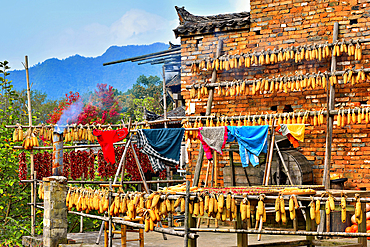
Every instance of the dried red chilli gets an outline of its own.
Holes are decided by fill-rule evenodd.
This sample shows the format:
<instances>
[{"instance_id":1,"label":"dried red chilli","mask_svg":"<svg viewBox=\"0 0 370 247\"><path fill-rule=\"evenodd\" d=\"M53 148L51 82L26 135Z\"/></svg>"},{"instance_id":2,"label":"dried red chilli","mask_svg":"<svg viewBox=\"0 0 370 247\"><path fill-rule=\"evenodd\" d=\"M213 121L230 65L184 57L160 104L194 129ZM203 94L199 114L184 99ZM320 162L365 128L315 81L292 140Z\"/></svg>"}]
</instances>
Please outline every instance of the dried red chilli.
<instances>
[{"instance_id":1,"label":"dried red chilli","mask_svg":"<svg viewBox=\"0 0 370 247\"><path fill-rule=\"evenodd\" d=\"M19 155L19 171L18 169L19 174L18 175L20 180L25 180L27 177L27 170L26 157L25 152L21 152ZM20 181L19 184L22 184Z\"/></svg>"},{"instance_id":2,"label":"dried red chilli","mask_svg":"<svg viewBox=\"0 0 370 247\"><path fill-rule=\"evenodd\" d=\"M44 173L44 177L50 177L52 174L52 154L51 154L48 152L44 152L42 157L42 161Z\"/></svg>"},{"instance_id":3,"label":"dried red chilli","mask_svg":"<svg viewBox=\"0 0 370 247\"><path fill-rule=\"evenodd\" d=\"M70 165L71 177L74 181L75 180L79 177L77 176L78 174L78 166L79 166L78 162L77 158L78 160L77 153L75 151L71 151L70 154Z\"/></svg>"},{"instance_id":4,"label":"dried red chilli","mask_svg":"<svg viewBox=\"0 0 370 247\"><path fill-rule=\"evenodd\" d=\"M80 159L80 177L84 177L86 180L88 176L88 169L89 157L88 152L84 151L78 151L78 155Z\"/></svg>"},{"instance_id":5,"label":"dried red chilli","mask_svg":"<svg viewBox=\"0 0 370 247\"><path fill-rule=\"evenodd\" d=\"M107 163L104 158L104 156L102 150L99 150L98 155L98 173L100 177L105 178L107 177L106 171Z\"/></svg>"},{"instance_id":6,"label":"dried red chilli","mask_svg":"<svg viewBox=\"0 0 370 247\"><path fill-rule=\"evenodd\" d=\"M64 152L63 155L63 176L67 178L68 181L70 170L70 157L69 152Z\"/></svg>"},{"instance_id":7,"label":"dried red chilli","mask_svg":"<svg viewBox=\"0 0 370 247\"><path fill-rule=\"evenodd\" d=\"M126 162L126 166L125 164L126 171L130 176L131 180L136 181L142 180L141 179L141 177L137 167L135 158L131 148L127 151ZM144 173L154 173L154 172L151 165L149 160L146 154L144 154L139 150L135 144L134 147L137 156L141 166ZM124 150L124 148L121 149Z\"/></svg>"},{"instance_id":8,"label":"dried red chilli","mask_svg":"<svg viewBox=\"0 0 370 247\"><path fill-rule=\"evenodd\" d=\"M90 150L88 160L88 170L89 178L90 180L94 180L95 176L95 155L93 151L94 150Z\"/></svg>"},{"instance_id":9,"label":"dried red chilli","mask_svg":"<svg viewBox=\"0 0 370 247\"><path fill-rule=\"evenodd\" d=\"M42 153L36 153L34 156L34 169L36 172L36 178L40 180L44 177L43 175L43 171L41 162L42 158Z\"/></svg>"}]
</instances>

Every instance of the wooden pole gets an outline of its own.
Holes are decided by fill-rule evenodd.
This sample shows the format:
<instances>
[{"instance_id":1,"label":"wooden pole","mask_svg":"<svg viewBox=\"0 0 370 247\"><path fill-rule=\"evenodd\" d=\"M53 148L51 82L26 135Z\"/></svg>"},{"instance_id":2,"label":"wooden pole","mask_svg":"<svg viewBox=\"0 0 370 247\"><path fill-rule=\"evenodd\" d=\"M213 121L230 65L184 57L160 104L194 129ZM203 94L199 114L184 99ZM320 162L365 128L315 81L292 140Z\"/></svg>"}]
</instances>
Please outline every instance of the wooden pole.
<instances>
[{"instance_id":1,"label":"wooden pole","mask_svg":"<svg viewBox=\"0 0 370 247\"><path fill-rule=\"evenodd\" d=\"M362 221L358 226L358 233L366 233L367 227L366 220L362 220ZM363 219L366 219L366 203L361 203L361 211ZM367 238L365 237L359 237L358 239L358 243L362 244L363 247L366 247L367 245Z\"/></svg>"},{"instance_id":2,"label":"wooden pole","mask_svg":"<svg viewBox=\"0 0 370 247\"><path fill-rule=\"evenodd\" d=\"M29 76L28 60L28 56L25 56L25 63L24 65L26 73L27 89L28 116L29 124L29 128L31 128L32 124L32 115L31 96L31 92ZM31 186L31 235L34 236L35 234L35 211L34 202L36 199L34 192L35 188L34 187L34 183L32 183ZM30 172L31 180L34 179L34 157L33 150L31 150L30 153Z\"/></svg>"},{"instance_id":3,"label":"wooden pole","mask_svg":"<svg viewBox=\"0 0 370 247\"><path fill-rule=\"evenodd\" d=\"M109 219L108 224L109 224L108 229L109 229L108 238L108 247L112 247L113 240L112 225L112 215L109 213L111 205L112 205L112 182L110 177L109 182L109 198L108 215Z\"/></svg>"},{"instance_id":4,"label":"wooden pole","mask_svg":"<svg viewBox=\"0 0 370 247\"><path fill-rule=\"evenodd\" d=\"M163 76L163 100L164 116L164 120L167 120L167 108L166 95L167 97L166 88L165 71L165 67L163 64L162 68ZM164 122L164 127L167 128L167 122Z\"/></svg>"},{"instance_id":5,"label":"wooden pole","mask_svg":"<svg viewBox=\"0 0 370 247\"><path fill-rule=\"evenodd\" d=\"M272 136L270 146L270 151L268 157L267 167L265 177L264 185L267 186L269 183L270 174L271 170L271 167L273 156L274 151L275 135L274 127L272 125ZM275 121L274 122L275 124Z\"/></svg>"},{"instance_id":6,"label":"wooden pole","mask_svg":"<svg viewBox=\"0 0 370 247\"><path fill-rule=\"evenodd\" d=\"M333 125L334 116L327 114L327 127L326 144L325 155L324 166L323 185L325 186L325 190L330 188L330 171L331 155L332 145ZM334 85L328 85L327 109L328 111L333 110L334 110L334 106L335 90ZM337 41L338 37L338 33L339 27L338 21L334 23L333 32L333 43ZM336 58L332 53L331 67L331 71L332 73L336 71Z\"/></svg>"},{"instance_id":7,"label":"wooden pole","mask_svg":"<svg viewBox=\"0 0 370 247\"><path fill-rule=\"evenodd\" d=\"M235 184L235 169L233 159L233 151L229 151L229 159L231 170L231 186L235 186L236 182Z\"/></svg>"},{"instance_id":8,"label":"wooden pole","mask_svg":"<svg viewBox=\"0 0 370 247\"><path fill-rule=\"evenodd\" d=\"M147 183L146 182L145 176L141 166L135 150L133 145L131 142L131 146L134 156L137 166L138 169L142 180L143 182L146 193L149 193L149 188Z\"/></svg>"},{"instance_id":9,"label":"wooden pole","mask_svg":"<svg viewBox=\"0 0 370 247\"><path fill-rule=\"evenodd\" d=\"M208 182L209 170L210 166L210 162L208 159L208 162L206 174L205 180L204 187L208 187Z\"/></svg>"},{"instance_id":10,"label":"wooden pole","mask_svg":"<svg viewBox=\"0 0 370 247\"><path fill-rule=\"evenodd\" d=\"M189 215L189 202L190 186L190 182L188 179L186 182L186 187L185 204L185 211L184 228L185 235L184 238L184 247L188 247L188 238L189 228L190 228L188 223L189 219L190 216L191 218L191 215Z\"/></svg>"},{"instance_id":11,"label":"wooden pole","mask_svg":"<svg viewBox=\"0 0 370 247\"><path fill-rule=\"evenodd\" d=\"M124 173L124 169L125 169L123 165L126 157L129 146L131 142L131 136L129 136L127 141L125 147L124 151L120 160L120 162L115 175L114 179L113 184L116 184L117 182L117 180L121 170L121 168ZM129 126L128 131L131 127L132 120L130 117L129 119ZM121 181L123 178L124 177L121 177ZM130 131L129 131L129 135L130 133Z\"/></svg>"},{"instance_id":12,"label":"wooden pole","mask_svg":"<svg viewBox=\"0 0 370 247\"><path fill-rule=\"evenodd\" d=\"M204 156L204 150L202 145L200 145L197 162L194 173L194 176L192 186L198 186L203 160ZM205 116L209 116L211 113L212 104L213 100L214 92L214 88L210 88L208 92L209 94L207 102L206 112ZM216 54L215 58L217 58L221 55L222 45L222 40L219 40L217 47ZM214 68L212 72L212 74L211 83L215 83L217 78L217 72L215 68Z\"/></svg>"},{"instance_id":13,"label":"wooden pole","mask_svg":"<svg viewBox=\"0 0 370 247\"><path fill-rule=\"evenodd\" d=\"M213 185L217 186L217 167L218 159L218 155L216 151L213 151L213 160L212 173L212 177L213 179L211 181L211 185L213 188Z\"/></svg>"}]
</instances>

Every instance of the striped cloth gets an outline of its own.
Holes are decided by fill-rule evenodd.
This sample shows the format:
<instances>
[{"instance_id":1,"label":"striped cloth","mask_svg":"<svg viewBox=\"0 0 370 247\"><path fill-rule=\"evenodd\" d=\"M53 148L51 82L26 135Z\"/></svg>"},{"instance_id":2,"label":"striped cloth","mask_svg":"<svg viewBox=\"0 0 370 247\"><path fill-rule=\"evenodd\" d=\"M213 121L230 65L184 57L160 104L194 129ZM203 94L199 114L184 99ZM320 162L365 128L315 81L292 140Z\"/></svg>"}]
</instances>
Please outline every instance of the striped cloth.
<instances>
[{"instance_id":1,"label":"striped cloth","mask_svg":"<svg viewBox=\"0 0 370 247\"><path fill-rule=\"evenodd\" d=\"M179 165L179 160L177 160L165 157L155 150L149 143L147 138L144 133L142 129L138 129L137 132L137 147L142 149L140 151L145 154L149 156L148 157L151 163L152 167L155 173L156 172L161 171L165 169L165 165L172 166Z\"/></svg>"}]
</instances>

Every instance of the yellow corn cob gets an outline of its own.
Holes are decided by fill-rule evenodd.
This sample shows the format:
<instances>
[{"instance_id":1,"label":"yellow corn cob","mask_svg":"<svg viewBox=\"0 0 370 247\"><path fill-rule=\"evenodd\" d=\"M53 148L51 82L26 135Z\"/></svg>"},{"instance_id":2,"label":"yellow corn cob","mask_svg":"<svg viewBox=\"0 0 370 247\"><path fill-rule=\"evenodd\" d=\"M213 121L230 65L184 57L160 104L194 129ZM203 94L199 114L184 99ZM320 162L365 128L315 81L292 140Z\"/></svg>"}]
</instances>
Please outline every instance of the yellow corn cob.
<instances>
[{"instance_id":1,"label":"yellow corn cob","mask_svg":"<svg viewBox=\"0 0 370 247\"><path fill-rule=\"evenodd\" d=\"M325 204L325 209L326 215L329 215L331 210L330 209L330 203L328 199Z\"/></svg>"},{"instance_id":2,"label":"yellow corn cob","mask_svg":"<svg viewBox=\"0 0 370 247\"><path fill-rule=\"evenodd\" d=\"M294 210L294 202L293 197L290 197L289 202L289 210L290 212Z\"/></svg>"},{"instance_id":3,"label":"yellow corn cob","mask_svg":"<svg viewBox=\"0 0 370 247\"><path fill-rule=\"evenodd\" d=\"M316 211L315 220L317 225L319 225L321 220L320 210L318 210Z\"/></svg>"},{"instance_id":4,"label":"yellow corn cob","mask_svg":"<svg viewBox=\"0 0 370 247\"><path fill-rule=\"evenodd\" d=\"M205 201L201 200L199 202L199 215L202 216L204 215L204 210L205 212L204 207L204 202Z\"/></svg>"},{"instance_id":5,"label":"yellow corn cob","mask_svg":"<svg viewBox=\"0 0 370 247\"><path fill-rule=\"evenodd\" d=\"M180 205L181 213L184 213L185 211L185 198L181 197L180 201ZM190 207L190 202L189 204L189 209Z\"/></svg>"},{"instance_id":6,"label":"yellow corn cob","mask_svg":"<svg viewBox=\"0 0 370 247\"><path fill-rule=\"evenodd\" d=\"M285 211L284 213L281 213L281 220L283 224L286 224L287 220Z\"/></svg>"},{"instance_id":7,"label":"yellow corn cob","mask_svg":"<svg viewBox=\"0 0 370 247\"><path fill-rule=\"evenodd\" d=\"M194 216L198 216L199 214L199 200L198 202L194 202L189 204L189 206L192 205L191 207L192 209L192 213ZM190 210L190 207L189 208Z\"/></svg>"},{"instance_id":8,"label":"yellow corn cob","mask_svg":"<svg viewBox=\"0 0 370 247\"><path fill-rule=\"evenodd\" d=\"M226 198L226 209L229 209L227 210L231 209L231 194L228 194Z\"/></svg>"},{"instance_id":9,"label":"yellow corn cob","mask_svg":"<svg viewBox=\"0 0 370 247\"><path fill-rule=\"evenodd\" d=\"M281 218L281 212L280 211L276 211L275 220L276 222L280 222Z\"/></svg>"},{"instance_id":10,"label":"yellow corn cob","mask_svg":"<svg viewBox=\"0 0 370 247\"><path fill-rule=\"evenodd\" d=\"M290 219L293 220L295 219L296 215L295 209L294 208L291 212L290 210Z\"/></svg>"},{"instance_id":11,"label":"yellow corn cob","mask_svg":"<svg viewBox=\"0 0 370 247\"><path fill-rule=\"evenodd\" d=\"M310 216L311 220L314 220L315 218L316 213L315 206L315 202L312 200L310 204Z\"/></svg>"},{"instance_id":12,"label":"yellow corn cob","mask_svg":"<svg viewBox=\"0 0 370 247\"><path fill-rule=\"evenodd\" d=\"M285 214L285 204L284 199L281 195L280 200L280 210L282 214Z\"/></svg>"}]
</instances>

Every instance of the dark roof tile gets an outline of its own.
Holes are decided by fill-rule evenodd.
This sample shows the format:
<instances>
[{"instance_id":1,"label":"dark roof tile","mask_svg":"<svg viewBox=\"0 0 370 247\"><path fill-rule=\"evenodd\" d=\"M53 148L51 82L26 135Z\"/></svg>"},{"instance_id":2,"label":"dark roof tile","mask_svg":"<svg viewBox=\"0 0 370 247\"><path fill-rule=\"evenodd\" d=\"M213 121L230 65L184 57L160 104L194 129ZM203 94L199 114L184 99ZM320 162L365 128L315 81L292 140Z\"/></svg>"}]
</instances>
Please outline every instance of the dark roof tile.
<instances>
[{"instance_id":1,"label":"dark roof tile","mask_svg":"<svg viewBox=\"0 0 370 247\"><path fill-rule=\"evenodd\" d=\"M242 29L249 27L250 21L250 16L249 12L244 12L228 14L222 14L211 16L196 16L190 13L183 7L179 7L175 6L177 12L180 20L180 24L177 28L173 30L176 36L176 37L196 34L213 32L216 28L221 29L229 30Z\"/></svg>"}]
</instances>

